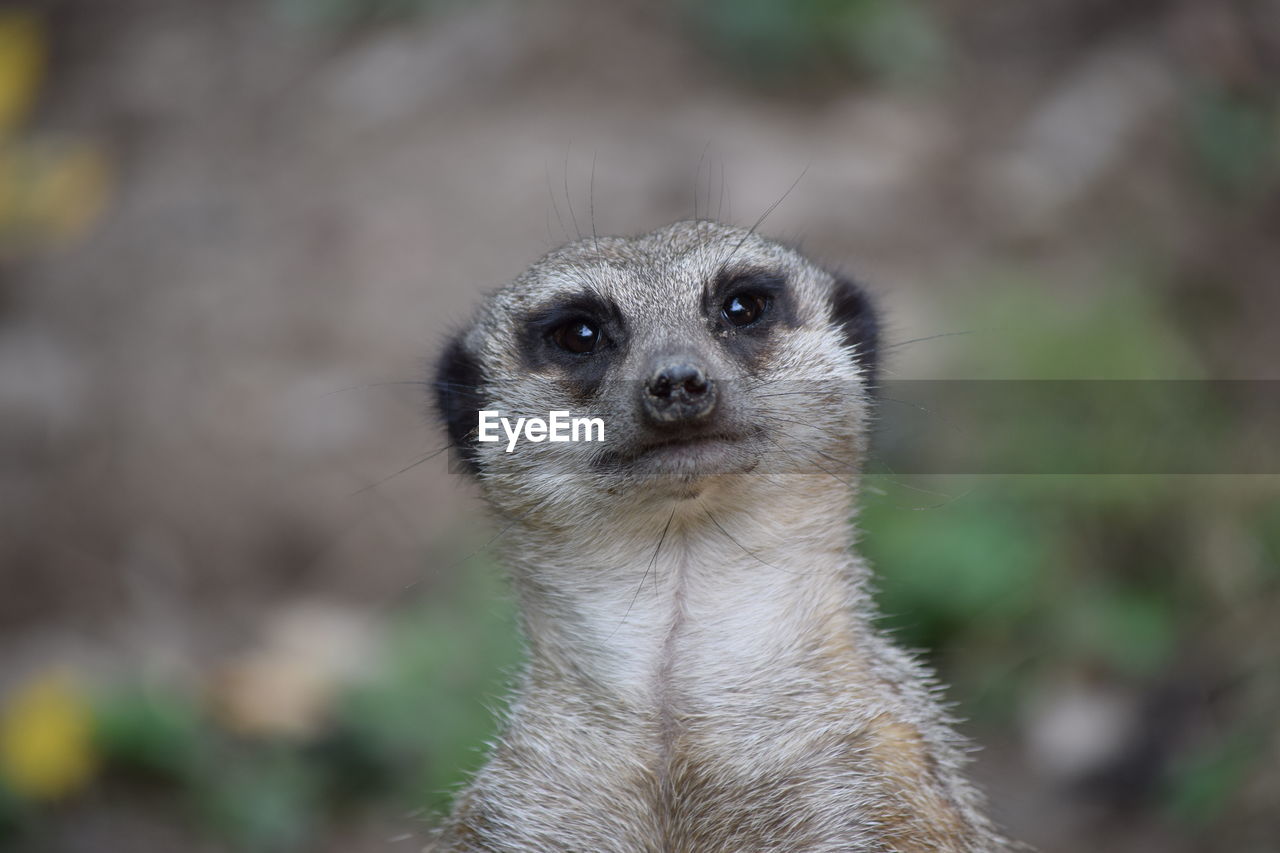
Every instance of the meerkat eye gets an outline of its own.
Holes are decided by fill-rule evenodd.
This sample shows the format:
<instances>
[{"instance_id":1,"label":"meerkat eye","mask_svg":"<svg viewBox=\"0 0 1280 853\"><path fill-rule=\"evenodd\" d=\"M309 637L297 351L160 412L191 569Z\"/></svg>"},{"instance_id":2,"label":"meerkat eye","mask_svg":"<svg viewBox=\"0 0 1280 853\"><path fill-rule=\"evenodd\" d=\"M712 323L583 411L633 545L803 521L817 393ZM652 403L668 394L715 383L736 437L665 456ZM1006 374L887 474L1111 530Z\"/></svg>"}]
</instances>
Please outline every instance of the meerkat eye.
<instances>
[{"instance_id":1,"label":"meerkat eye","mask_svg":"<svg viewBox=\"0 0 1280 853\"><path fill-rule=\"evenodd\" d=\"M557 346L566 351L574 354L583 355L590 353L596 349L600 339L600 333L598 327L589 321L581 319L575 319L561 325L552 331L551 337Z\"/></svg>"},{"instance_id":2,"label":"meerkat eye","mask_svg":"<svg viewBox=\"0 0 1280 853\"><path fill-rule=\"evenodd\" d=\"M744 292L728 297L722 307L722 316L732 325L738 327L748 326L756 322L765 312L769 303L769 296L760 293Z\"/></svg>"}]
</instances>

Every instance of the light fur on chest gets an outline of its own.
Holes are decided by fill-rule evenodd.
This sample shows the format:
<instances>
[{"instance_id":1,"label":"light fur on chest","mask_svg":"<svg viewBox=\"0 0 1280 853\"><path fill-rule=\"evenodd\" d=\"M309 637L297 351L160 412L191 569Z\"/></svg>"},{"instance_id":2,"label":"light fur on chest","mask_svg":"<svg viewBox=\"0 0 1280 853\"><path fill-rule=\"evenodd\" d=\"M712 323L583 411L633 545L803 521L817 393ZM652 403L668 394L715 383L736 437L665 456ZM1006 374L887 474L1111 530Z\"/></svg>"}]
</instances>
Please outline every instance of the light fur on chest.
<instances>
[{"instance_id":1,"label":"light fur on chest","mask_svg":"<svg viewBox=\"0 0 1280 853\"><path fill-rule=\"evenodd\" d=\"M963 839L977 836L969 792L950 783L960 759L928 689L911 687L921 674L864 624L863 566L847 551L845 504L837 499L815 514L811 481L776 491L768 502L712 493L648 512L628 512L598 537L586 532L569 548L563 539L528 539L511 559L531 644L530 666L490 764L462 796L448 831L455 849L695 851L736 850L978 850Z\"/></svg>"}]
</instances>

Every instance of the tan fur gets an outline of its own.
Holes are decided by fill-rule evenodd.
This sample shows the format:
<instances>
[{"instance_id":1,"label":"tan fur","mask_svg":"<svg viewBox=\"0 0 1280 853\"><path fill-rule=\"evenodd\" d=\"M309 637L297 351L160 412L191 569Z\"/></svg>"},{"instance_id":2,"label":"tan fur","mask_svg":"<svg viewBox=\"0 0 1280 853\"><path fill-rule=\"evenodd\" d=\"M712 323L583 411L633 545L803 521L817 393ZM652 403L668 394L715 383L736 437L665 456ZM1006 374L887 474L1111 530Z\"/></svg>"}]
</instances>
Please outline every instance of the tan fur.
<instances>
[{"instance_id":1,"label":"tan fur","mask_svg":"<svg viewBox=\"0 0 1280 853\"><path fill-rule=\"evenodd\" d=\"M628 381L640 377L642 352L697 339L734 395L737 416L764 425L763 437L714 474L654 480L592 465L602 448L591 444L527 445L508 455L495 445L478 448L478 477L500 527L531 654L489 761L459 797L428 849L443 851L905 851L988 851L1012 849L983 814L979 796L962 775L963 748L936 700L930 675L875 630L865 566L853 552L853 489L866 444L868 400L856 360L831 318L832 277L788 249L734 228L698 221L677 224L639 238L586 240L553 253L489 301L462 340L481 367L485 406L519 414L589 407L610 423L612 445L633 438ZM524 367L518 341L530 309L586 287L617 301L631 324L629 346L591 399L576 398L554 372ZM721 354L699 301L705 281L726 263L783 270L794 293L795 324L777 333L763 368L750 372Z\"/></svg>"}]
</instances>

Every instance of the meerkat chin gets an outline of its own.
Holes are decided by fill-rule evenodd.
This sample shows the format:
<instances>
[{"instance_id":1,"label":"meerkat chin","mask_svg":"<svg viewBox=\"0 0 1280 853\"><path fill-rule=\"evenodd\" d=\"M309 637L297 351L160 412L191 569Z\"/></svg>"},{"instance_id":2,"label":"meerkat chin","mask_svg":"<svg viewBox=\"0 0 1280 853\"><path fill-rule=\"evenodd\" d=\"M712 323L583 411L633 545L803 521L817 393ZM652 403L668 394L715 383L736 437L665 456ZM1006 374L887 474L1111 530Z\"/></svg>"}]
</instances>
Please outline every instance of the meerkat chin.
<instances>
[{"instance_id":1,"label":"meerkat chin","mask_svg":"<svg viewBox=\"0 0 1280 853\"><path fill-rule=\"evenodd\" d=\"M985 816L980 796L963 776L964 747L938 702L931 675L876 631L865 563L853 552L852 512L876 385L878 324L873 306L861 287L752 232L707 221L681 222L637 238L590 238L555 250L486 301L472 323L448 345L436 368L436 401L456 452L503 528L506 558L530 655L487 763L457 798L452 813L433 834L430 849L446 851L984 851L1014 849ZM478 440L480 411L527 420L565 412L601 423L600 440L563 440L526 427L522 443Z\"/></svg>"}]
</instances>

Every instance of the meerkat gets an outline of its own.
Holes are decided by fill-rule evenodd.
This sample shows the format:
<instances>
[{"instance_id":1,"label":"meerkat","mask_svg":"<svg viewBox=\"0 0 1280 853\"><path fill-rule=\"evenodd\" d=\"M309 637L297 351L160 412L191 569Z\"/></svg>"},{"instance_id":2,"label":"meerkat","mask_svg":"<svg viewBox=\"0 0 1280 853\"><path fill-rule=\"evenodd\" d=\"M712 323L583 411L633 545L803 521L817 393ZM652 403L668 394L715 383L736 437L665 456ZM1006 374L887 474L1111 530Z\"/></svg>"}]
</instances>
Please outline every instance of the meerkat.
<instances>
[{"instance_id":1,"label":"meerkat","mask_svg":"<svg viewBox=\"0 0 1280 853\"><path fill-rule=\"evenodd\" d=\"M639 851L647 853L775 851L991 851L1016 849L987 818L980 795L964 776L965 747L942 708L931 674L877 631L866 564L855 554L852 517L877 377L878 319L863 288L750 231L708 221L685 221L636 238L587 238L552 252L486 301L471 325L449 343L437 365L434 396L451 441L498 521L529 657L487 762L460 793L426 849L440 851ZM526 417L558 410L596 414L606 426L603 442L527 442L515 448L476 440L481 410Z\"/></svg>"}]
</instances>

